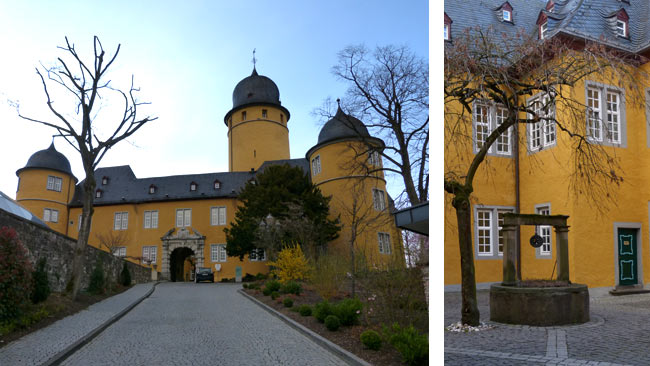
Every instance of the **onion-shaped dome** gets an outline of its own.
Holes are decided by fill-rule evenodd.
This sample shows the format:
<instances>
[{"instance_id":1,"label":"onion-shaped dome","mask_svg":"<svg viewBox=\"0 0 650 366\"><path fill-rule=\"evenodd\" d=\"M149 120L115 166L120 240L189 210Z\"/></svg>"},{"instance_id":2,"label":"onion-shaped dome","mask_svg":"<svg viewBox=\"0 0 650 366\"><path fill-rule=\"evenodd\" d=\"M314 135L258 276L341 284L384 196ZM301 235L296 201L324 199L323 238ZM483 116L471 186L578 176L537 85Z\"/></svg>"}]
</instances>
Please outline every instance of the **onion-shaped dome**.
<instances>
[{"instance_id":1,"label":"onion-shaped dome","mask_svg":"<svg viewBox=\"0 0 650 366\"><path fill-rule=\"evenodd\" d=\"M49 148L34 153L28 160L27 164L16 172L17 176L22 171L26 169L32 169L36 168L41 169L48 169L64 173L74 177L71 168L69 160L61 153L56 150L53 143L52 143Z\"/></svg>"},{"instance_id":2,"label":"onion-shaped dome","mask_svg":"<svg viewBox=\"0 0 650 366\"><path fill-rule=\"evenodd\" d=\"M370 137L368 130L360 120L354 117L345 114L339 106L335 116L325 123L319 134L318 141L318 145L329 141L348 138L359 138Z\"/></svg>"},{"instance_id":3,"label":"onion-shaped dome","mask_svg":"<svg viewBox=\"0 0 650 366\"><path fill-rule=\"evenodd\" d=\"M224 120L227 124L228 119L236 109L250 105L270 105L278 107L282 109L286 115L287 122L290 116L288 110L281 105L279 89L273 80L265 76L258 74L254 67L251 75L241 80L235 87L232 95L233 105L232 109L228 112Z\"/></svg>"}]
</instances>

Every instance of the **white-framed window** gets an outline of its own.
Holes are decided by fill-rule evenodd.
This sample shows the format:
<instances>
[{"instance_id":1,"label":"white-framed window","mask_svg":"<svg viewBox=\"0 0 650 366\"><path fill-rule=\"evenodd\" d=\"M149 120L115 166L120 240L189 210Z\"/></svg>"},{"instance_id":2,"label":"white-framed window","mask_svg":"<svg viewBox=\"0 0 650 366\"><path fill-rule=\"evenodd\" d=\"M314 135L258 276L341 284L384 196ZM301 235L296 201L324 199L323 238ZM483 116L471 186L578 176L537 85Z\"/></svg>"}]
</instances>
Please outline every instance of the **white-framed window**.
<instances>
[{"instance_id":1,"label":"white-framed window","mask_svg":"<svg viewBox=\"0 0 650 366\"><path fill-rule=\"evenodd\" d=\"M483 147L488 137L493 130L497 128L507 120L508 116L508 110L503 105L493 103L486 101L478 101L474 103L473 110L474 146L474 151L477 152ZM511 156L512 152L512 128L509 128L499 136L494 144L488 150L488 155Z\"/></svg>"},{"instance_id":2,"label":"white-framed window","mask_svg":"<svg viewBox=\"0 0 650 366\"><path fill-rule=\"evenodd\" d=\"M382 162L379 152L375 151L371 151L373 152L369 152L369 156L368 160L370 165L377 166L381 166Z\"/></svg>"},{"instance_id":3,"label":"white-framed window","mask_svg":"<svg viewBox=\"0 0 650 366\"><path fill-rule=\"evenodd\" d=\"M109 178L105 176L103 177L102 178L102 185L107 185L109 181Z\"/></svg>"},{"instance_id":4,"label":"white-framed window","mask_svg":"<svg viewBox=\"0 0 650 366\"><path fill-rule=\"evenodd\" d=\"M312 175L316 175L320 173L321 172L321 168L320 155L317 155L319 156L314 157L311 162L312 171Z\"/></svg>"},{"instance_id":5,"label":"white-framed window","mask_svg":"<svg viewBox=\"0 0 650 366\"><path fill-rule=\"evenodd\" d=\"M150 184L149 190L149 194L154 194L156 192L157 188L156 186L152 184L151 186Z\"/></svg>"},{"instance_id":6,"label":"white-framed window","mask_svg":"<svg viewBox=\"0 0 650 366\"><path fill-rule=\"evenodd\" d=\"M545 39L547 36L547 22L545 22L540 25L539 32L540 39Z\"/></svg>"},{"instance_id":7,"label":"white-framed window","mask_svg":"<svg viewBox=\"0 0 650 366\"><path fill-rule=\"evenodd\" d=\"M262 118L267 118L268 114L267 115L267 111L266 109L262 109Z\"/></svg>"},{"instance_id":8,"label":"white-framed window","mask_svg":"<svg viewBox=\"0 0 650 366\"><path fill-rule=\"evenodd\" d=\"M218 207L211 207L210 216L211 217L210 221L212 226L222 225L226 225L226 208L225 206L222 206Z\"/></svg>"},{"instance_id":9,"label":"white-framed window","mask_svg":"<svg viewBox=\"0 0 650 366\"><path fill-rule=\"evenodd\" d=\"M266 254L265 249L264 249L256 248L258 249L253 249L249 254L249 261L266 261Z\"/></svg>"},{"instance_id":10,"label":"white-framed window","mask_svg":"<svg viewBox=\"0 0 650 366\"><path fill-rule=\"evenodd\" d=\"M101 198L102 196L103 191L101 189L97 189L99 190L96 190L96 193L95 198Z\"/></svg>"},{"instance_id":11,"label":"white-framed window","mask_svg":"<svg viewBox=\"0 0 650 366\"><path fill-rule=\"evenodd\" d=\"M556 144L557 136L555 121L555 104L550 101L550 97L545 93L541 93L528 100L528 106L534 111L528 115L529 120L537 117L541 119L535 123L528 123L528 145L529 151L534 152L552 146Z\"/></svg>"},{"instance_id":12,"label":"white-framed window","mask_svg":"<svg viewBox=\"0 0 650 366\"><path fill-rule=\"evenodd\" d=\"M44 208L43 219L44 222L50 222L57 223L58 221L58 210L49 208Z\"/></svg>"},{"instance_id":13,"label":"white-framed window","mask_svg":"<svg viewBox=\"0 0 650 366\"><path fill-rule=\"evenodd\" d=\"M374 189L372 191L373 195L373 199L374 209L380 211L385 209L386 207L386 198L384 190Z\"/></svg>"},{"instance_id":14,"label":"white-framed window","mask_svg":"<svg viewBox=\"0 0 650 366\"><path fill-rule=\"evenodd\" d=\"M627 24L626 22L621 20L617 20L616 23L616 32L618 36L622 37L626 37L627 35Z\"/></svg>"},{"instance_id":15,"label":"white-framed window","mask_svg":"<svg viewBox=\"0 0 650 366\"><path fill-rule=\"evenodd\" d=\"M444 40L449 40L450 38L450 25L445 23L444 26L444 31L443 36L444 34Z\"/></svg>"},{"instance_id":16,"label":"white-framed window","mask_svg":"<svg viewBox=\"0 0 650 366\"><path fill-rule=\"evenodd\" d=\"M215 190L220 189L220 185L221 185L220 181L216 180L214 182L214 188Z\"/></svg>"},{"instance_id":17,"label":"white-framed window","mask_svg":"<svg viewBox=\"0 0 650 366\"><path fill-rule=\"evenodd\" d=\"M586 135L591 141L601 143L605 145L626 147L626 139L625 102L625 97L623 89L616 87L588 81L586 89Z\"/></svg>"},{"instance_id":18,"label":"white-framed window","mask_svg":"<svg viewBox=\"0 0 650 366\"><path fill-rule=\"evenodd\" d=\"M157 210L147 210L145 211L144 212L144 227L145 229L156 228L158 227L158 215L159 215Z\"/></svg>"},{"instance_id":19,"label":"white-framed window","mask_svg":"<svg viewBox=\"0 0 650 366\"><path fill-rule=\"evenodd\" d=\"M505 242L505 238L501 232L501 228L503 224L504 217L503 215L510 212L514 212L514 207L504 206L483 206L481 205L474 208L474 232L475 254L477 259L497 259L502 258Z\"/></svg>"},{"instance_id":20,"label":"white-framed window","mask_svg":"<svg viewBox=\"0 0 650 366\"><path fill-rule=\"evenodd\" d=\"M143 263L148 262L155 263L157 259L157 246L143 246L142 249L142 261Z\"/></svg>"},{"instance_id":21,"label":"white-framed window","mask_svg":"<svg viewBox=\"0 0 650 366\"><path fill-rule=\"evenodd\" d=\"M379 232L378 235L378 239L379 253L384 254L389 254L391 253L391 249L390 236L388 233Z\"/></svg>"},{"instance_id":22,"label":"white-framed window","mask_svg":"<svg viewBox=\"0 0 650 366\"><path fill-rule=\"evenodd\" d=\"M227 260L226 244L211 244L211 261L214 262L226 262Z\"/></svg>"},{"instance_id":23,"label":"white-framed window","mask_svg":"<svg viewBox=\"0 0 650 366\"><path fill-rule=\"evenodd\" d=\"M551 226L545 225L536 226L536 234L542 237L543 243L538 249L538 254L541 256L550 256L552 247L551 242ZM541 215L550 215L550 205L542 205L540 206L535 206L536 214Z\"/></svg>"},{"instance_id":24,"label":"white-framed window","mask_svg":"<svg viewBox=\"0 0 650 366\"><path fill-rule=\"evenodd\" d=\"M198 184L194 182L191 182L190 185L190 191L196 191L198 187Z\"/></svg>"},{"instance_id":25,"label":"white-framed window","mask_svg":"<svg viewBox=\"0 0 650 366\"><path fill-rule=\"evenodd\" d=\"M116 212L114 215L114 230L127 230L128 228L128 212Z\"/></svg>"},{"instance_id":26,"label":"white-framed window","mask_svg":"<svg viewBox=\"0 0 650 366\"><path fill-rule=\"evenodd\" d=\"M502 13L503 15L503 20L506 21L512 21L511 11L507 10L508 9L503 9Z\"/></svg>"},{"instance_id":27,"label":"white-framed window","mask_svg":"<svg viewBox=\"0 0 650 366\"><path fill-rule=\"evenodd\" d=\"M59 192L61 192L62 188L62 178L54 176L48 176L47 181L47 190L51 190Z\"/></svg>"},{"instance_id":28,"label":"white-framed window","mask_svg":"<svg viewBox=\"0 0 650 366\"><path fill-rule=\"evenodd\" d=\"M176 212L176 226L179 227L184 227L191 226L191 209L177 209Z\"/></svg>"},{"instance_id":29,"label":"white-framed window","mask_svg":"<svg viewBox=\"0 0 650 366\"><path fill-rule=\"evenodd\" d=\"M126 257L126 247L116 247L113 252L114 256L119 257Z\"/></svg>"}]
</instances>

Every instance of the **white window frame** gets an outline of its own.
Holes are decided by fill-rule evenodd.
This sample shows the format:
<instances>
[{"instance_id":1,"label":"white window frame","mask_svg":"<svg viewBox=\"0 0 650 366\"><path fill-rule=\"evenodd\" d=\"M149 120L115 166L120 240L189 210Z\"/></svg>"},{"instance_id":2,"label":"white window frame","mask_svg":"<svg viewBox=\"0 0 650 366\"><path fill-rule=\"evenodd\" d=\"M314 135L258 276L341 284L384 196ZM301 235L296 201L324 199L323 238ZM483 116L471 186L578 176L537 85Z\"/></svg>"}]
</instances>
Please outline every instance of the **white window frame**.
<instances>
[{"instance_id":1,"label":"white window frame","mask_svg":"<svg viewBox=\"0 0 650 366\"><path fill-rule=\"evenodd\" d=\"M624 20L617 19L616 22L616 32L618 36L623 37L627 37L627 22L623 21Z\"/></svg>"},{"instance_id":2,"label":"white window frame","mask_svg":"<svg viewBox=\"0 0 650 366\"><path fill-rule=\"evenodd\" d=\"M144 213L144 228L147 229L153 229L158 228L158 219L159 215L158 210L145 210Z\"/></svg>"},{"instance_id":3,"label":"white window frame","mask_svg":"<svg viewBox=\"0 0 650 366\"><path fill-rule=\"evenodd\" d=\"M221 182L219 181L215 181L213 184L214 189L217 190L215 189L220 189Z\"/></svg>"},{"instance_id":4,"label":"white window frame","mask_svg":"<svg viewBox=\"0 0 650 366\"><path fill-rule=\"evenodd\" d=\"M503 105L484 100L474 101L473 110L473 129L474 153L477 153L483 145L488 136L506 120L508 111ZM508 157L512 156L512 127L501 134L488 150L487 154L493 156L503 156ZM486 113L477 113L483 109ZM479 126L481 131L479 133Z\"/></svg>"},{"instance_id":5,"label":"white window frame","mask_svg":"<svg viewBox=\"0 0 650 366\"><path fill-rule=\"evenodd\" d=\"M249 254L249 261L251 262L266 261L267 259L266 253L265 249L255 248ZM259 253L262 253L261 258L259 257Z\"/></svg>"},{"instance_id":6,"label":"white window frame","mask_svg":"<svg viewBox=\"0 0 650 366\"><path fill-rule=\"evenodd\" d=\"M515 207L509 206L494 206L476 205L474 208L474 220L473 224L474 236L474 253L476 259L501 259L503 255L503 247L505 244L505 238L501 233L501 221L499 217L506 213L515 213ZM479 217L481 213L485 214L489 216L488 222L479 222ZM481 244L480 238L485 239Z\"/></svg>"},{"instance_id":7,"label":"white window frame","mask_svg":"<svg viewBox=\"0 0 650 366\"><path fill-rule=\"evenodd\" d=\"M198 187L198 184L194 182L190 183L190 191L192 192L197 191Z\"/></svg>"},{"instance_id":8,"label":"white window frame","mask_svg":"<svg viewBox=\"0 0 650 366\"><path fill-rule=\"evenodd\" d=\"M552 226L546 225L539 225L535 227L535 233L541 236L543 240L543 245L536 249L536 258L548 258L552 257ZM550 203L544 203L546 204L535 205L535 213L539 215L551 215L551 207Z\"/></svg>"},{"instance_id":9,"label":"white window frame","mask_svg":"<svg viewBox=\"0 0 650 366\"><path fill-rule=\"evenodd\" d=\"M312 171L312 175L314 175L314 176L320 173L321 171L321 166L320 155L318 155L312 159L311 163Z\"/></svg>"},{"instance_id":10,"label":"white window frame","mask_svg":"<svg viewBox=\"0 0 650 366\"><path fill-rule=\"evenodd\" d=\"M102 193L103 191L99 189L97 190L96 191L95 198L100 198L102 197Z\"/></svg>"},{"instance_id":11,"label":"white window frame","mask_svg":"<svg viewBox=\"0 0 650 366\"><path fill-rule=\"evenodd\" d=\"M142 263L146 263L148 259L149 263L156 263L157 259L157 246L143 246L142 249Z\"/></svg>"},{"instance_id":12,"label":"white window frame","mask_svg":"<svg viewBox=\"0 0 650 366\"><path fill-rule=\"evenodd\" d=\"M624 89L613 86L591 81L587 81L585 90L586 122L586 135L590 142L598 143L604 145L618 147L627 147L627 129L625 99L625 93Z\"/></svg>"},{"instance_id":13,"label":"white window frame","mask_svg":"<svg viewBox=\"0 0 650 366\"><path fill-rule=\"evenodd\" d=\"M47 180L47 184L46 186L47 190L53 190L51 191L61 192L62 188L62 179L61 177L53 176L48 176Z\"/></svg>"},{"instance_id":14,"label":"white window frame","mask_svg":"<svg viewBox=\"0 0 650 366\"><path fill-rule=\"evenodd\" d=\"M450 40L450 25L445 23L444 26L444 31L443 36L444 40Z\"/></svg>"},{"instance_id":15,"label":"white window frame","mask_svg":"<svg viewBox=\"0 0 650 366\"><path fill-rule=\"evenodd\" d=\"M548 27L547 23L549 22L545 22L541 24L539 29L540 35L540 39L545 39L547 36L547 31Z\"/></svg>"},{"instance_id":16,"label":"white window frame","mask_svg":"<svg viewBox=\"0 0 650 366\"><path fill-rule=\"evenodd\" d=\"M555 146L557 143L557 131L554 119L556 111L555 104L547 105L550 97L545 93L539 93L527 100L527 105L536 112L534 113L542 118L551 118L551 120L544 119L534 123L527 123L528 131L528 148L529 152L535 152ZM534 114L529 114L528 119L534 118ZM544 111L542 109L546 105L548 110Z\"/></svg>"},{"instance_id":17,"label":"white window frame","mask_svg":"<svg viewBox=\"0 0 650 366\"><path fill-rule=\"evenodd\" d=\"M227 217L227 211L226 206L216 206L210 208L210 225L213 226L219 226L226 225Z\"/></svg>"},{"instance_id":18,"label":"white window frame","mask_svg":"<svg viewBox=\"0 0 650 366\"><path fill-rule=\"evenodd\" d=\"M390 234L388 233L382 232L378 232L378 245L379 253L382 254L391 254L392 252L391 247Z\"/></svg>"},{"instance_id":19,"label":"white window frame","mask_svg":"<svg viewBox=\"0 0 650 366\"><path fill-rule=\"evenodd\" d=\"M375 210L380 211L386 209L386 196L384 191L376 188L373 188L372 192L373 198L373 205Z\"/></svg>"},{"instance_id":20,"label":"white window frame","mask_svg":"<svg viewBox=\"0 0 650 366\"><path fill-rule=\"evenodd\" d=\"M114 215L114 224L113 229L116 230L127 230L128 228L128 212L115 212Z\"/></svg>"},{"instance_id":21,"label":"white window frame","mask_svg":"<svg viewBox=\"0 0 650 366\"><path fill-rule=\"evenodd\" d=\"M177 209L176 212L176 227L187 227L191 226L191 213L192 209L190 208L183 208L181 209Z\"/></svg>"},{"instance_id":22,"label":"white window frame","mask_svg":"<svg viewBox=\"0 0 650 366\"><path fill-rule=\"evenodd\" d=\"M211 261L214 262L221 262L219 263L227 262L227 259L226 244L211 244Z\"/></svg>"},{"instance_id":23,"label":"white window frame","mask_svg":"<svg viewBox=\"0 0 650 366\"><path fill-rule=\"evenodd\" d=\"M58 210L49 208L44 208L43 217L43 221L46 222L58 223L58 214L59 214Z\"/></svg>"},{"instance_id":24,"label":"white window frame","mask_svg":"<svg viewBox=\"0 0 650 366\"><path fill-rule=\"evenodd\" d=\"M511 11L507 10L508 9L503 9L502 12L503 20L505 21L512 22L512 15Z\"/></svg>"},{"instance_id":25,"label":"white window frame","mask_svg":"<svg viewBox=\"0 0 650 366\"><path fill-rule=\"evenodd\" d=\"M113 253L115 257L126 257L126 247L116 247Z\"/></svg>"}]
</instances>

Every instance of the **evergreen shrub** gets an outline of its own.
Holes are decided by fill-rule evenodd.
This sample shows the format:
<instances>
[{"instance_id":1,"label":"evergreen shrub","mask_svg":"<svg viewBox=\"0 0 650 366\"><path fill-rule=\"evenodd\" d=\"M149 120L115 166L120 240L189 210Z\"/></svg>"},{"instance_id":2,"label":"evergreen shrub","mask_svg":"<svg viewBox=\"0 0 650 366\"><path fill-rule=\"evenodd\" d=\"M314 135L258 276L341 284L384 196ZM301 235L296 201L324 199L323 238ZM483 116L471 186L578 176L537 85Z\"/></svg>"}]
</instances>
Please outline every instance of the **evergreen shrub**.
<instances>
[{"instance_id":1,"label":"evergreen shrub","mask_svg":"<svg viewBox=\"0 0 650 366\"><path fill-rule=\"evenodd\" d=\"M122 270L120 274L120 283L124 286L130 286L131 284L131 275L126 262L124 262Z\"/></svg>"},{"instance_id":2,"label":"evergreen shrub","mask_svg":"<svg viewBox=\"0 0 650 366\"><path fill-rule=\"evenodd\" d=\"M96 265L91 274L90 281L88 288L88 292L95 294L100 294L104 293L105 287L105 278L103 268L103 264L100 259L96 264Z\"/></svg>"},{"instance_id":3,"label":"evergreen shrub","mask_svg":"<svg viewBox=\"0 0 650 366\"><path fill-rule=\"evenodd\" d=\"M339 318L335 315L329 315L325 318L324 322L327 329L331 331L335 331L339 329L341 324Z\"/></svg>"},{"instance_id":4,"label":"evergreen shrub","mask_svg":"<svg viewBox=\"0 0 650 366\"><path fill-rule=\"evenodd\" d=\"M32 274L33 285L33 289L31 297L32 303L36 304L40 302L45 301L48 297L51 291L49 285L47 273L46 268L46 258L42 258L38 261L36 270Z\"/></svg>"},{"instance_id":5,"label":"evergreen shrub","mask_svg":"<svg viewBox=\"0 0 650 366\"><path fill-rule=\"evenodd\" d=\"M269 280L271 281L267 281L265 285L265 288L269 289L271 292L275 292L280 290L281 286L280 282L276 280Z\"/></svg>"},{"instance_id":6,"label":"evergreen shrub","mask_svg":"<svg viewBox=\"0 0 650 366\"><path fill-rule=\"evenodd\" d=\"M288 308L291 308L293 305L293 299L286 297L288 298L284 298L283 303L284 306Z\"/></svg>"},{"instance_id":7,"label":"evergreen shrub","mask_svg":"<svg viewBox=\"0 0 650 366\"><path fill-rule=\"evenodd\" d=\"M361 302L358 298L349 298L343 300L335 305L332 312L340 319L342 325L348 326L356 324L361 313L363 306Z\"/></svg>"},{"instance_id":8,"label":"evergreen shrub","mask_svg":"<svg viewBox=\"0 0 650 366\"><path fill-rule=\"evenodd\" d=\"M394 323L391 328L384 326L384 332L390 344L394 347L401 353L404 363L408 365L426 365L428 360L428 350L429 348L427 335L419 334L417 330L411 325L408 327L401 328L398 323Z\"/></svg>"},{"instance_id":9,"label":"evergreen shrub","mask_svg":"<svg viewBox=\"0 0 650 366\"><path fill-rule=\"evenodd\" d=\"M301 316L311 316L312 314L312 309L309 305L305 304L304 304L299 307L298 308L298 312L299 312Z\"/></svg>"},{"instance_id":10,"label":"evergreen shrub","mask_svg":"<svg viewBox=\"0 0 650 366\"><path fill-rule=\"evenodd\" d=\"M277 291L273 291L271 294L271 298L274 300L280 296L279 292Z\"/></svg>"},{"instance_id":11,"label":"evergreen shrub","mask_svg":"<svg viewBox=\"0 0 650 366\"><path fill-rule=\"evenodd\" d=\"M333 315L333 306L326 300L316 304L313 310L313 315L320 323L324 322L326 317L330 315Z\"/></svg>"},{"instance_id":12,"label":"evergreen shrub","mask_svg":"<svg viewBox=\"0 0 650 366\"><path fill-rule=\"evenodd\" d=\"M365 330L360 336L361 343L369 349L374 350L380 350L382 343L381 335L380 337L379 333L373 330Z\"/></svg>"},{"instance_id":13,"label":"evergreen shrub","mask_svg":"<svg viewBox=\"0 0 650 366\"><path fill-rule=\"evenodd\" d=\"M27 252L20 241L14 229L3 226L0 230L0 323L13 319L21 315L23 308L28 305L32 291L32 267L27 256Z\"/></svg>"},{"instance_id":14,"label":"evergreen shrub","mask_svg":"<svg viewBox=\"0 0 650 366\"><path fill-rule=\"evenodd\" d=\"M280 291L281 293L288 294L293 294L298 295L302 292L302 288L300 284L294 281L289 281L287 282L281 286Z\"/></svg>"},{"instance_id":15,"label":"evergreen shrub","mask_svg":"<svg viewBox=\"0 0 650 366\"><path fill-rule=\"evenodd\" d=\"M270 289L265 287L262 292L264 296L270 296L272 292Z\"/></svg>"}]
</instances>

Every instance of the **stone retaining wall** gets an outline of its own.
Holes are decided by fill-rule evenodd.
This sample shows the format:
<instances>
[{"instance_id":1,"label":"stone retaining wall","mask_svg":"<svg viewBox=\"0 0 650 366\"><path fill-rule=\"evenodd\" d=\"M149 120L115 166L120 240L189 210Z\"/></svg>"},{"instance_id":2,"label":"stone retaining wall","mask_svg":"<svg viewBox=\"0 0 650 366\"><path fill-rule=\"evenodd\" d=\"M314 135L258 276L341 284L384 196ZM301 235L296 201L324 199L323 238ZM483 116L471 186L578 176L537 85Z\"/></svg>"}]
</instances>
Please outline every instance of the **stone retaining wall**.
<instances>
[{"instance_id":1,"label":"stone retaining wall","mask_svg":"<svg viewBox=\"0 0 650 366\"><path fill-rule=\"evenodd\" d=\"M29 258L33 265L41 258L47 258L47 266L48 278L51 290L55 292L63 292L71 276L73 257L73 250L76 240L61 234L53 230L41 226L0 209L0 227L9 227L16 230L18 237L29 252ZM82 288L87 288L91 273L98 261L102 262L106 278L113 283L118 279L125 260L116 257L109 253L87 245L85 252L85 261L84 272L82 276ZM131 262L126 261L133 282L138 283L149 282L151 278L151 269Z\"/></svg>"}]
</instances>

